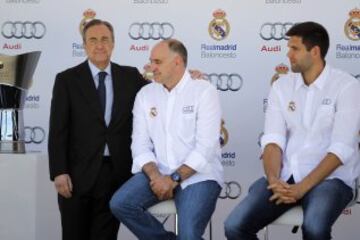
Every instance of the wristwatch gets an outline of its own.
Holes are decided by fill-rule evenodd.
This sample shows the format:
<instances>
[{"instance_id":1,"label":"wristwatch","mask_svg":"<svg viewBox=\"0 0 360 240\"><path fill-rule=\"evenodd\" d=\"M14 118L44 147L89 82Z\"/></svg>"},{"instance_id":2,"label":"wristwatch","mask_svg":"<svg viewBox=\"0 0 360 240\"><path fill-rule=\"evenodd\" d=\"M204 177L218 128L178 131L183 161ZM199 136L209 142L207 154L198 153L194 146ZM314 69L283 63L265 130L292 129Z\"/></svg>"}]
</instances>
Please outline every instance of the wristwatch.
<instances>
[{"instance_id":1,"label":"wristwatch","mask_svg":"<svg viewBox=\"0 0 360 240\"><path fill-rule=\"evenodd\" d=\"M176 171L174 172L170 175L170 178L175 182L180 183L181 181L181 175Z\"/></svg>"}]
</instances>

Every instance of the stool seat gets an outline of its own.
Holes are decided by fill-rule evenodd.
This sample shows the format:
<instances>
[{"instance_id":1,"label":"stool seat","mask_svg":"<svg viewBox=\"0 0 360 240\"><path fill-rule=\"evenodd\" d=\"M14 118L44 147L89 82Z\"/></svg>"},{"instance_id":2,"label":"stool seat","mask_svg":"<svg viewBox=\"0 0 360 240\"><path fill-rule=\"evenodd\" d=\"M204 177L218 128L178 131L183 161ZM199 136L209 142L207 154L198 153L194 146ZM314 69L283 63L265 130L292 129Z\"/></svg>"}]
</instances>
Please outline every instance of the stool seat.
<instances>
[{"instance_id":1,"label":"stool seat","mask_svg":"<svg viewBox=\"0 0 360 240\"><path fill-rule=\"evenodd\" d=\"M174 200L166 200L159 203L152 206L153 207L148 208L148 211L152 214L175 214L177 213L175 204Z\"/></svg>"},{"instance_id":2,"label":"stool seat","mask_svg":"<svg viewBox=\"0 0 360 240\"><path fill-rule=\"evenodd\" d=\"M171 200L166 200L158 203L147 209L149 213L150 213L153 215L161 215L159 214L169 215L174 214L175 216L175 222L174 226L175 230L175 234L178 235L178 217L175 202L172 198ZM210 218L209 225L209 239L212 240L212 225L211 220Z\"/></svg>"},{"instance_id":3,"label":"stool seat","mask_svg":"<svg viewBox=\"0 0 360 240\"><path fill-rule=\"evenodd\" d=\"M293 230L291 231L295 234L297 230L303 223L303 210L301 206L295 206L284 213L279 217L271 223L268 225L290 225L294 226ZM359 182L358 178L356 178L354 183L353 194L353 198L347 206L347 207L351 207L357 202L359 193L358 194L359 186ZM269 230L267 225L264 229L264 240L268 240L269 238Z\"/></svg>"},{"instance_id":4,"label":"stool seat","mask_svg":"<svg viewBox=\"0 0 360 240\"><path fill-rule=\"evenodd\" d=\"M301 206L297 206L290 209L283 214L271 223L271 224L278 225L291 225L298 226L302 225L303 221L303 211Z\"/></svg>"}]
</instances>

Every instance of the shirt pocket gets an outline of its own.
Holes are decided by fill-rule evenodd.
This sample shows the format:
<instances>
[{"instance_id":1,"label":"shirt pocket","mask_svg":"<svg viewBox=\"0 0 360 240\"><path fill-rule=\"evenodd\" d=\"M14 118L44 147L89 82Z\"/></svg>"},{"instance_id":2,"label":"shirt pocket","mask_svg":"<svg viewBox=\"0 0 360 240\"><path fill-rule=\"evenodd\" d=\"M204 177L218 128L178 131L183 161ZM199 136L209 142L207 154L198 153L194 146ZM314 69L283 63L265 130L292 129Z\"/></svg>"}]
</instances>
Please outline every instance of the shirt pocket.
<instances>
[{"instance_id":1,"label":"shirt pocket","mask_svg":"<svg viewBox=\"0 0 360 240\"><path fill-rule=\"evenodd\" d=\"M196 114L194 113L183 113L181 117L178 119L178 123L177 125L179 126L177 130L178 135L183 141L187 143L191 143L195 138L196 128Z\"/></svg>"},{"instance_id":2,"label":"shirt pocket","mask_svg":"<svg viewBox=\"0 0 360 240\"><path fill-rule=\"evenodd\" d=\"M314 127L320 129L328 129L332 127L334 120L335 113L334 106L332 105L321 105L318 109L316 113L316 116L314 122Z\"/></svg>"}]
</instances>

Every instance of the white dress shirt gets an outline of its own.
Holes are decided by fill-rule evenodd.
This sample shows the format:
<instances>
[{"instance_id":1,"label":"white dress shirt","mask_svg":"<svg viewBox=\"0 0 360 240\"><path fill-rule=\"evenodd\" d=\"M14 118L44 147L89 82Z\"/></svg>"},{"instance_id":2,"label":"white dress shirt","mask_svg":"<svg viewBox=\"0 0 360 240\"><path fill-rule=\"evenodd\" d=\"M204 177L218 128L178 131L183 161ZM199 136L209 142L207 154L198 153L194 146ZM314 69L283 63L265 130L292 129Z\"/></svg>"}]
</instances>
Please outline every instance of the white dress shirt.
<instances>
[{"instance_id":1,"label":"white dress shirt","mask_svg":"<svg viewBox=\"0 0 360 240\"><path fill-rule=\"evenodd\" d=\"M284 152L281 173L281 179L286 181L292 174L295 182L299 182L311 172L324 158L329 153L333 153L339 158L343 165L337 168L328 178L339 178L353 188L354 180L360 173L358 142L358 134L360 126L360 85L358 81L346 73L327 65L319 76L309 87L305 85L301 74L291 73L286 75L273 84L269 97L268 106L266 111L264 136L262 138L262 149L269 143L276 143Z\"/></svg>"},{"instance_id":2,"label":"white dress shirt","mask_svg":"<svg viewBox=\"0 0 360 240\"><path fill-rule=\"evenodd\" d=\"M180 81L170 92L161 84L154 82L143 87L136 96L133 112L134 117L133 124L132 144L131 146L133 157L132 173L136 173L142 171L142 167L149 162L155 162L162 174L170 174L183 164L185 164L195 170L195 174L181 183L181 187L184 188L191 184L207 180L216 180L221 186L223 181L223 169L221 163L220 134L221 112L218 94L216 89L208 82L204 80L192 80L186 70L184 75Z\"/></svg>"},{"instance_id":3,"label":"white dress shirt","mask_svg":"<svg viewBox=\"0 0 360 240\"><path fill-rule=\"evenodd\" d=\"M109 125L111 118L113 102L113 87L111 71L111 64L110 64L103 70L98 69L95 65L88 61L89 65L94 81L96 89L98 88L99 82L99 75L98 77L99 72L103 71L107 73L107 74L104 81L106 92L106 102L104 115L104 119L107 126ZM106 144L104 152L104 156L110 156L109 150L107 144Z\"/></svg>"}]
</instances>

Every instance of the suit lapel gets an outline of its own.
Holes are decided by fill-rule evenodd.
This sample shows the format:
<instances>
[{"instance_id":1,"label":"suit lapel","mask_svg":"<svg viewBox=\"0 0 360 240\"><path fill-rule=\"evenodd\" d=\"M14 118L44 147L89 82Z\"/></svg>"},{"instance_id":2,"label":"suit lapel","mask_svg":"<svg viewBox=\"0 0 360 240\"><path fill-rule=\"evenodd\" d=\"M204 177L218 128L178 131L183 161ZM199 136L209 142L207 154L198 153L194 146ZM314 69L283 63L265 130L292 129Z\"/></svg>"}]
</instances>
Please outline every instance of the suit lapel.
<instances>
[{"instance_id":1,"label":"suit lapel","mask_svg":"<svg viewBox=\"0 0 360 240\"><path fill-rule=\"evenodd\" d=\"M94 112L105 125L104 117L102 112L98 95L96 89L94 81L87 61L84 62L84 63L80 65L78 72L79 76L76 79L77 82L81 92L90 104L91 108L94 109Z\"/></svg>"},{"instance_id":2,"label":"suit lapel","mask_svg":"<svg viewBox=\"0 0 360 240\"><path fill-rule=\"evenodd\" d=\"M127 102L129 101L127 91L127 86L126 77L120 67L119 67L114 64L112 64L111 69L112 73L113 87L114 98L113 103L111 119L109 126L109 128L113 126L115 123L119 123L124 115L124 114L129 103Z\"/></svg>"}]
</instances>

